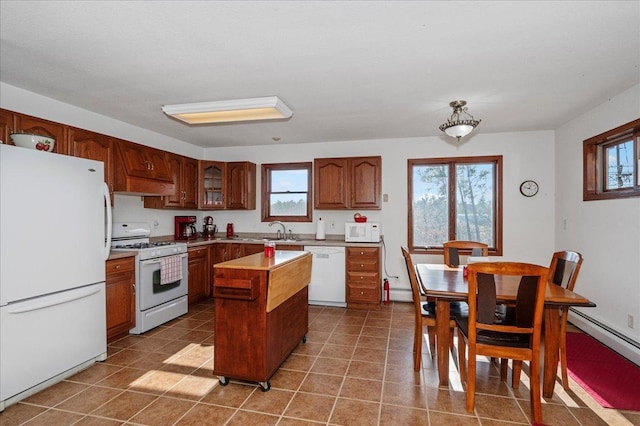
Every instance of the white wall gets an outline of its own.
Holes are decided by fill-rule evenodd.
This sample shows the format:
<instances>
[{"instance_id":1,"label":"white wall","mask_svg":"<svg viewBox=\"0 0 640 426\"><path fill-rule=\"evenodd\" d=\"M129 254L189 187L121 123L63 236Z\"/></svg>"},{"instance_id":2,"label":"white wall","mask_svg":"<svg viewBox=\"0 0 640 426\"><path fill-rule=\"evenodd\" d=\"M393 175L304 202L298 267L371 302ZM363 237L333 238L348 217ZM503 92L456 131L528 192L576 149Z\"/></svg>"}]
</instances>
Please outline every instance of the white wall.
<instances>
[{"instance_id":1,"label":"white wall","mask_svg":"<svg viewBox=\"0 0 640 426\"><path fill-rule=\"evenodd\" d=\"M260 188L260 163L313 161L313 158L350 156L381 155L383 163L382 178L382 191L390 197L381 210L365 212L370 221L381 221L387 250L385 268L390 278L393 300L410 300L409 284L399 246L407 244L407 159L418 158L493 155L503 155L504 221L503 259L547 264L554 247L554 135L553 131L489 134L475 133L459 142L447 137L353 141L261 147L214 148L204 150L201 155L189 145L112 119L3 84L0 105L4 108L76 126L197 158L226 161L247 160L258 164L257 188ZM114 221L145 221L158 224L152 236L173 234L173 215L195 214L201 224L203 216L212 215L216 224L224 229L225 224L233 221L237 232L273 233L273 229L260 222L260 210L215 212L145 210L139 196L115 195ZM294 233L314 234L316 218L321 217L327 222L327 234L343 234L345 221L351 221L354 211L314 211L314 223L298 223L288 224ZM526 198L519 194L519 184L525 179L535 179L542 188L536 197ZM425 256L416 256L416 261L428 261L441 262L441 256Z\"/></svg>"},{"instance_id":2,"label":"white wall","mask_svg":"<svg viewBox=\"0 0 640 426\"><path fill-rule=\"evenodd\" d=\"M640 198L590 201L582 201L582 166L583 140L617 127L640 117L640 85L637 85L594 109L561 126L556 132L556 210L555 237L557 250L572 249L583 253L584 260L575 290L596 303L598 307L579 309L583 313L631 339L640 342ZM640 351L596 328L589 331L640 364ZM584 323L579 316L571 315L571 322L579 322L586 327L592 327L588 323ZM633 315L636 323L633 329L627 326L627 315ZM564 220L568 223L565 230Z\"/></svg>"},{"instance_id":3,"label":"white wall","mask_svg":"<svg viewBox=\"0 0 640 426\"><path fill-rule=\"evenodd\" d=\"M362 211L372 221L378 221L382 223L386 249L386 270L390 279L393 300L411 300L408 279L399 246L407 244L407 160L413 158L492 155L502 154L504 158L503 166L504 210L504 260L519 260L547 265L554 247L554 134L550 131L541 132L490 134L479 133L463 140L460 144L447 137L436 137L338 142L296 145L285 145L273 148L251 147L208 149L205 153L206 158L225 161L246 160L259 164L280 162L311 161L317 157L333 157L367 155L381 155L383 160L382 181L382 191L390 196L381 211ZM248 212L220 212L213 215L217 224L234 223L237 230L250 232L270 232L266 223L260 223L260 210ZM314 211L314 223L320 216L330 225L334 220L336 229L327 228L327 233L343 234L344 221L351 221L354 211ZM542 189L536 197L526 198L519 194L519 184L526 179L535 179ZM290 225L294 233L314 233L315 224L294 224ZM425 256L416 256L416 261L442 262L441 256Z\"/></svg>"}]
</instances>

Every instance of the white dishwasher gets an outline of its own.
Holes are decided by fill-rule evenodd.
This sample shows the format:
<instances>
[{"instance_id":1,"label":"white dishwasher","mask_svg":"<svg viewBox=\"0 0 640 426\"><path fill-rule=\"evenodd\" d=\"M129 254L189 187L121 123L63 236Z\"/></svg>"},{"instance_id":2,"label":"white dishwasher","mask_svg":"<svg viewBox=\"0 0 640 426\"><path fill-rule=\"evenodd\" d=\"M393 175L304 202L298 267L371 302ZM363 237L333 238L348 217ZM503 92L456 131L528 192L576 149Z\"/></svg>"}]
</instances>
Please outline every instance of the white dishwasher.
<instances>
[{"instance_id":1,"label":"white dishwasher","mask_svg":"<svg viewBox=\"0 0 640 426\"><path fill-rule=\"evenodd\" d=\"M313 258L312 265L311 281L308 288L309 304L331 306L346 307L345 268L345 247L323 246L304 246L304 250L312 253Z\"/></svg>"}]
</instances>

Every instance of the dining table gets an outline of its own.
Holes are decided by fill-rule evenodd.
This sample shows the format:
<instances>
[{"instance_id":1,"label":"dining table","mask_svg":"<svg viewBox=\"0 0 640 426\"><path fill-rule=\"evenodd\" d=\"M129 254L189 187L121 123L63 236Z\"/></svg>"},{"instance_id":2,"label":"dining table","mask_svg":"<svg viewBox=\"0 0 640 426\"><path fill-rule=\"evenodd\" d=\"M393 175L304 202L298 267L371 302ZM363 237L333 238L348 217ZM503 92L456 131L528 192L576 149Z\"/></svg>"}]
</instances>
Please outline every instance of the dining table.
<instances>
[{"instance_id":1,"label":"dining table","mask_svg":"<svg viewBox=\"0 0 640 426\"><path fill-rule=\"evenodd\" d=\"M453 267L443 264L416 264L416 270L422 293L427 299L436 303L436 348L439 382L440 386L449 386L449 361L450 301L468 301L468 282L463 266ZM586 298L565 288L549 282L545 293L544 316L544 353L543 376L543 397L552 398L556 379L559 356L560 332L560 315L562 307L568 306L592 307L596 305ZM501 303L515 302L519 281L519 277L496 276L496 300Z\"/></svg>"}]
</instances>

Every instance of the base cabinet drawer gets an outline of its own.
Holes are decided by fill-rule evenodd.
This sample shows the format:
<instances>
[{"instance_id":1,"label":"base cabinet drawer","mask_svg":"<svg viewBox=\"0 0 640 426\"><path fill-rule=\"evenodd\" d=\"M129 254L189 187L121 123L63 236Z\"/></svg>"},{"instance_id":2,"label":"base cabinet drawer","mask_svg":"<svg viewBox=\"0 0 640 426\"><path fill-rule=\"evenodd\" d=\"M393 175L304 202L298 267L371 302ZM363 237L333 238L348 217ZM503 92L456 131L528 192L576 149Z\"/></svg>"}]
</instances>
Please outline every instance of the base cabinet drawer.
<instances>
[{"instance_id":1,"label":"base cabinet drawer","mask_svg":"<svg viewBox=\"0 0 640 426\"><path fill-rule=\"evenodd\" d=\"M359 302L372 303L373 301L377 302L379 297L377 285L365 285L347 284L347 296L350 301Z\"/></svg>"},{"instance_id":2,"label":"base cabinet drawer","mask_svg":"<svg viewBox=\"0 0 640 426\"><path fill-rule=\"evenodd\" d=\"M346 252L346 296L348 308L361 309L380 309L381 291L380 252L380 247L347 247Z\"/></svg>"}]
</instances>

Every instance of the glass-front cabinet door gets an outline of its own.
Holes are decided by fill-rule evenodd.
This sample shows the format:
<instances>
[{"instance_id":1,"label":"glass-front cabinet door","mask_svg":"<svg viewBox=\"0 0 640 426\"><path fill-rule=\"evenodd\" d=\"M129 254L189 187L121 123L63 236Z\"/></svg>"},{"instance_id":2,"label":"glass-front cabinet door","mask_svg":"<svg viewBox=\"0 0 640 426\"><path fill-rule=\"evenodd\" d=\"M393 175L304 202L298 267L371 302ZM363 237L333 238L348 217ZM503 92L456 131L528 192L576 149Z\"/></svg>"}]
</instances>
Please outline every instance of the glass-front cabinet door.
<instances>
[{"instance_id":1,"label":"glass-front cabinet door","mask_svg":"<svg viewBox=\"0 0 640 426\"><path fill-rule=\"evenodd\" d=\"M203 209L221 209L225 208L226 169L226 165L224 162L210 161L201 161L199 173L199 199L198 208Z\"/></svg>"}]
</instances>

